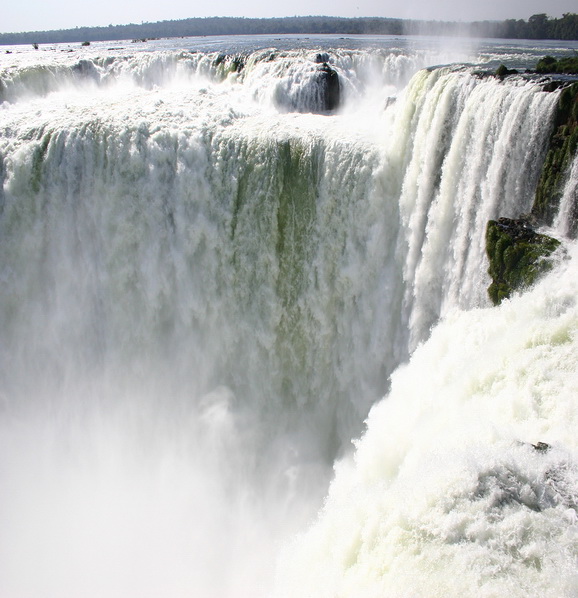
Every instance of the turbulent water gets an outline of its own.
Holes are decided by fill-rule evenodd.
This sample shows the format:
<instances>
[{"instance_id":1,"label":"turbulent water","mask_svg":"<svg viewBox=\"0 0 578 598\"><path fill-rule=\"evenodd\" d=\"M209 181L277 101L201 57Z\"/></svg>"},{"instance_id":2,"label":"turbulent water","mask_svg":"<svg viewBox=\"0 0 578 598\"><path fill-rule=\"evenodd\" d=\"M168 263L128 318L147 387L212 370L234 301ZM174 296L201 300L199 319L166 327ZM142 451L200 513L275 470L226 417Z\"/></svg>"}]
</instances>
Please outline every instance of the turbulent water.
<instances>
[{"instance_id":1,"label":"turbulent water","mask_svg":"<svg viewBox=\"0 0 578 598\"><path fill-rule=\"evenodd\" d=\"M529 212L550 133L557 92L547 93L532 79L481 76L498 62L525 67L542 48L412 46L407 40L387 38L367 49L361 41L234 39L228 48L199 39L145 46L25 49L14 47L0 58L0 594L14 598L232 596L557 596L577 596L578 494L574 417L576 297L573 247L559 269L530 293L490 309L484 239L487 220ZM568 174L557 227L564 236L578 174L576 163ZM339 79L338 107L327 84L331 76ZM531 447L539 441L553 445L546 453ZM320 517L309 527L328 492Z\"/></svg>"}]
</instances>

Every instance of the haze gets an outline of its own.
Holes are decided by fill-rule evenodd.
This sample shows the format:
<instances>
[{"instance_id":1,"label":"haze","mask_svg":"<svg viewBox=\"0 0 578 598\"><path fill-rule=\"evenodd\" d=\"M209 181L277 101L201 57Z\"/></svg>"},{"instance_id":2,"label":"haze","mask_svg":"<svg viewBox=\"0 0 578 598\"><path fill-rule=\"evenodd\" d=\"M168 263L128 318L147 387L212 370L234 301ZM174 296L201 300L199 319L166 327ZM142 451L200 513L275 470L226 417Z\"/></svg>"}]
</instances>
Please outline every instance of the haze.
<instances>
[{"instance_id":1,"label":"haze","mask_svg":"<svg viewBox=\"0 0 578 598\"><path fill-rule=\"evenodd\" d=\"M32 31L70 28L86 26L102 26L211 16L268 17L319 15L352 17L373 16L398 18L470 21L481 20L527 19L533 14L546 12L550 17L558 17L567 12L577 12L578 0L484 0L442 0L435 2L428 0L379 0L337 0L331 3L307 0L294 0L288 8L287 3L267 4L248 1L223 0L216 5L212 3L192 3L185 0L171 0L167 2L158 2L135 0L102 0L96 4L81 2L77 0L23 0L3 3L0 32Z\"/></svg>"}]
</instances>

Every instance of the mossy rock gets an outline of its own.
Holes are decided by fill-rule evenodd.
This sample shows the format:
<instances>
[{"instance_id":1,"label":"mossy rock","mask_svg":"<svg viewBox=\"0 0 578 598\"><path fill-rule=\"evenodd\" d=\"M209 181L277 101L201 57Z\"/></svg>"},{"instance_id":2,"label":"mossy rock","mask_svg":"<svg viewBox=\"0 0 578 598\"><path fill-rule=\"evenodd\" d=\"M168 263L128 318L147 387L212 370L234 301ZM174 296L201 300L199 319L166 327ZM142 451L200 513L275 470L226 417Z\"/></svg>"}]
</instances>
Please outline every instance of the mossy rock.
<instances>
[{"instance_id":1,"label":"mossy rock","mask_svg":"<svg viewBox=\"0 0 578 598\"><path fill-rule=\"evenodd\" d=\"M488 271L493 280L488 290L491 301L496 305L516 291L530 287L539 277L552 268L551 254L560 246L560 241L551 237L536 232L528 226L527 221L501 218L497 221L489 221L486 232L486 249L490 264Z\"/></svg>"},{"instance_id":2,"label":"mossy rock","mask_svg":"<svg viewBox=\"0 0 578 598\"><path fill-rule=\"evenodd\" d=\"M536 71L543 74L550 73L555 73L558 60L553 57L548 55L539 60L536 66Z\"/></svg>"},{"instance_id":3,"label":"mossy rock","mask_svg":"<svg viewBox=\"0 0 578 598\"><path fill-rule=\"evenodd\" d=\"M219 53L213 61L213 66L216 67L216 70L221 79L225 79L232 73L238 73L242 71L245 66L245 58L242 54L230 55Z\"/></svg>"},{"instance_id":4,"label":"mossy rock","mask_svg":"<svg viewBox=\"0 0 578 598\"><path fill-rule=\"evenodd\" d=\"M496 70L495 74L497 77L502 79L507 76L512 75L518 74L519 71L515 69L509 69L503 64L501 64Z\"/></svg>"},{"instance_id":5,"label":"mossy rock","mask_svg":"<svg viewBox=\"0 0 578 598\"><path fill-rule=\"evenodd\" d=\"M576 56L562 58L558 60L551 56L546 56L539 60L536 66L536 72L543 74L578 74L578 57Z\"/></svg>"}]
</instances>

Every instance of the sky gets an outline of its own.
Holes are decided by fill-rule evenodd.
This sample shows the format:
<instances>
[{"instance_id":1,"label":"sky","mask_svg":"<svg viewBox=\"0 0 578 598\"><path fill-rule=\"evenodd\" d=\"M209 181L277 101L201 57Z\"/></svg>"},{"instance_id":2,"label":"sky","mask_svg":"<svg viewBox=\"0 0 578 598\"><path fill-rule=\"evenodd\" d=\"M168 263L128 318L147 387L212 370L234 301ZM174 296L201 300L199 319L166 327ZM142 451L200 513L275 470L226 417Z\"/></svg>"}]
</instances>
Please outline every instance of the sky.
<instances>
[{"instance_id":1,"label":"sky","mask_svg":"<svg viewBox=\"0 0 578 598\"><path fill-rule=\"evenodd\" d=\"M253 0L221 0L217 3L185 0L100 0L96 3L79 0L8 0L3 3L0 18L0 32L32 31L90 26L100 26L213 16L273 17L315 15L354 17L374 16L398 18L471 21L480 20L528 19L532 14L545 13L552 17L559 17L568 12L578 12L578 0L334 0L330 2L318 0L293 0L289 2L266 3Z\"/></svg>"}]
</instances>

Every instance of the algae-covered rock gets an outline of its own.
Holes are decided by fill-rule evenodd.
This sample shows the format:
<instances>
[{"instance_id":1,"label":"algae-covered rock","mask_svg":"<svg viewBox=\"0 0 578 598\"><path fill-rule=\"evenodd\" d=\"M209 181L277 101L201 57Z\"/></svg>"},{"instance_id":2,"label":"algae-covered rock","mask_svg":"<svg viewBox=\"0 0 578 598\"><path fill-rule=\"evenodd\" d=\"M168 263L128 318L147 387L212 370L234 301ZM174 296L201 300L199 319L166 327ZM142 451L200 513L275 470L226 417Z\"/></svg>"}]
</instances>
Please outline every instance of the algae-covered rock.
<instances>
[{"instance_id":1,"label":"algae-covered rock","mask_svg":"<svg viewBox=\"0 0 578 598\"><path fill-rule=\"evenodd\" d=\"M536 72L543 74L578 74L578 57L574 56L557 59L551 56L546 56L539 60L536 66Z\"/></svg>"},{"instance_id":2,"label":"algae-covered rock","mask_svg":"<svg viewBox=\"0 0 578 598\"><path fill-rule=\"evenodd\" d=\"M552 260L548 257L561 245L558 240L543 234L538 233L529 227L526 220L516 220L505 218L500 218L496 221L489 221L486 232L486 249L490 264L488 271L493 281L488 289L489 297L496 306L504 299L510 297L513 291L529 287L537 280L540 275L552 268Z\"/></svg>"},{"instance_id":3,"label":"algae-covered rock","mask_svg":"<svg viewBox=\"0 0 578 598\"><path fill-rule=\"evenodd\" d=\"M538 221L551 225L558 211L561 197L568 172L578 147L578 83L574 83L561 91L559 100L554 119L554 126L536 193L532 214ZM577 222L571 228L572 237L576 234ZM575 208L574 213L578 213Z\"/></svg>"},{"instance_id":4,"label":"algae-covered rock","mask_svg":"<svg viewBox=\"0 0 578 598\"><path fill-rule=\"evenodd\" d=\"M507 76L514 75L519 73L519 71L515 69L509 69L503 64L501 64L496 70L495 74L497 77L502 79Z\"/></svg>"},{"instance_id":5,"label":"algae-covered rock","mask_svg":"<svg viewBox=\"0 0 578 598\"><path fill-rule=\"evenodd\" d=\"M241 54L228 55L226 54L220 53L213 59L213 64L219 77L224 80L231 74L241 72L245 66L245 57Z\"/></svg>"}]
</instances>

